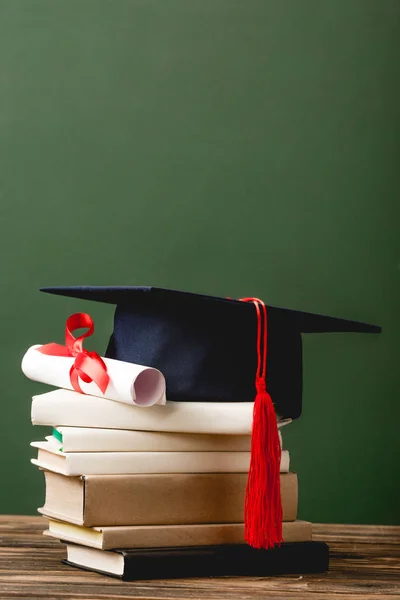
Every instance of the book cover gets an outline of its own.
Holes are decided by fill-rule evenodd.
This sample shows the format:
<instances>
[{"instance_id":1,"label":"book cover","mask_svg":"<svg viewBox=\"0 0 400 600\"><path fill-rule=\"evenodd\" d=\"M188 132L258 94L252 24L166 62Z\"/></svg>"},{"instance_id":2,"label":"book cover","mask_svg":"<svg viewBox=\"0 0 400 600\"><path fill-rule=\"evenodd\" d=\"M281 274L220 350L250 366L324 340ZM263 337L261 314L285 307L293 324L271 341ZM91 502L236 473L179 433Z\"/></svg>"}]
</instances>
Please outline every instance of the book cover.
<instances>
[{"instance_id":1,"label":"book cover","mask_svg":"<svg viewBox=\"0 0 400 600\"><path fill-rule=\"evenodd\" d=\"M218 472L247 473L250 465L250 452L88 452L62 453L48 442L32 442L31 446L38 449L37 459L32 459L32 463L42 468L69 476L86 475L152 473L209 473ZM282 451L281 460L281 472L289 472L289 456L288 451Z\"/></svg>"},{"instance_id":2,"label":"book cover","mask_svg":"<svg viewBox=\"0 0 400 600\"><path fill-rule=\"evenodd\" d=\"M268 550L260 550L244 545L132 550L103 551L67 543L67 564L119 578L124 581L219 576L265 576L289 574L321 573L327 570L329 565L329 548L324 542L309 542L286 543Z\"/></svg>"},{"instance_id":3,"label":"book cover","mask_svg":"<svg viewBox=\"0 0 400 600\"><path fill-rule=\"evenodd\" d=\"M247 473L167 474L110 475L90 475L82 477L69 477L49 471L44 471L46 482L46 493L45 504L38 512L52 518L89 527L95 526L154 525L180 525L226 523L239 523L243 521L243 509L247 477ZM298 481L295 472L280 475L283 521L295 521L297 516L298 494Z\"/></svg>"},{"instance_id":4,"label":"book cover","mask_svg":"<svg viewBox=\"0 0 400 600\"><path fill-rule=\"evenodd\" d=\"M146 548L181 547L235 544L244 544L244 523L171 525L110 527L96 527L90 528L50 519L48 525L49 529L44 532L45 535L64 541L104 550L128 548ZM310 522L297 520L292 522L284 522L282 526L284 542L295 542L312 541L312 526Z\"/></svg>"},{"instance_id":5,"label":"book cover","mask_svg":"<svg viewBox=\"0 0 400 600\"><path fill-rule=\"evenodd\" d=\"M147 452L151 451L168 452L214 452L225 451L246 452L250 451L251 435L215 435L188 433L158 432L81 427L55 427L51 435L45 437L53 446L64 452Z\"/></svg>"},{"instance_id":6,"label":"book cover","mask_svg":"<svg viewBox=\"0 0 400 600\"><path fill-rule=\"evenodd\" d=\"M88 427L114 429L217 434L251 435L254 403L250 402L220 403L216 402L203 403L195 402L168 402L165 406L155 405L147 407L132 406L93 396L86 396L70 390L59 389L32 397L31 417L32 424L39 425Z\"/></svg>"}]
</instances>

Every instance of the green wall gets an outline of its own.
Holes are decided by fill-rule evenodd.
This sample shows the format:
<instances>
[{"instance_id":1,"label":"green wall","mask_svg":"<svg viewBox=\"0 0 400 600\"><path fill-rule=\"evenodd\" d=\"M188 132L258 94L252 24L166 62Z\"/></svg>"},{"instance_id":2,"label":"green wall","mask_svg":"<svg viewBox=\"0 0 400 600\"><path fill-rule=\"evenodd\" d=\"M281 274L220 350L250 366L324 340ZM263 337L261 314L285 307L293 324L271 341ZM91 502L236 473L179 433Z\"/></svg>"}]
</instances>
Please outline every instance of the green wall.
<instances>
[{"instance_id":1,"label":"green wall","mask_svg":"<svg viewBox=\"0 0 400 600\"><path fill-rule=\"evenodd\" d=\"M46 388L24 379L20 371L20 358L30 344L63 340L64 319L73 311L90 311L98 328L91 347L102 351L111 330L113 308L39 294L39 286L71 284L149 284L227 296L259 296L269 303L382 324L381 336L339 334L304 337L305 376L303 417L286 431L286 443L300 478L300 516L317 522L398 523L399 334L400 220L399 199L400 101L399 84L400 6L398 1L369 0L0 0L0 180L1 342L0 354L2 399L0 512L33 514L43 499L43 478L30 463L30 441L44 433L30 425L30 397Z\"/></svg>"}]
</instances>

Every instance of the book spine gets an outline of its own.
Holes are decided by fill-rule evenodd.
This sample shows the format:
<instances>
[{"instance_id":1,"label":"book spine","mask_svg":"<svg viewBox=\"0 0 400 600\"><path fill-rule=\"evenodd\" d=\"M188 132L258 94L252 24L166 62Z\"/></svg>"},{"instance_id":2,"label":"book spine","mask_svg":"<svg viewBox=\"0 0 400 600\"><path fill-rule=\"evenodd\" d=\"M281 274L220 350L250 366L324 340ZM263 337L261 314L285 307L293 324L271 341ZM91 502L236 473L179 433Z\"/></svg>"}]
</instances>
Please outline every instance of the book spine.
<instances>
[{"instance_id":1,"label":"book spine","mask_svg":"<svg viewBox=\"0 0 400 600\"><path fill-rule=\"evenodd\" d=\"M37 459L33 459L33 464L46 469L55 471L70 476L91 475L130 474L193 473L247 473L249 468L250 452L110 452L106 453L96 452L62 454L46 442L33 442L32 446L39 447ZM281 472L289 472L289 458L288 451L283 451L281 461ZM46 448L40 447L39 444L47 444Z\"/></svg>"},{"instance_id":2,"label":"book spine","mask_svg":"<svg viewBox=\"0 0 400 600\"><path fill-rule=\"evenodd\" d=\"M293 544L289 543L267 550L257 550L248 546L240 545L227 547L186 549L186 550L172 549L165 552L160 551L145 553L138 557L133 553L123 552L124 560L124 571L122 578L128 581L137 579L150 578L166 578L200 576L267 576L285 574L321 573L327 570L329 565L329 548L324 542L302 542Z\"/></svg>"},{"instance_id":3,"label":"book spine","mask_svg":"<svg viewBox=\"0 0 400 600\"><path fill-rule=\"evenodd\" d=\"M163 406L155 405L144 408L114 402L103 398L85 396L72 391L59 389L33 398L31 416L33 425L70 426L155 431L175 432L250 435L252 428L252 419L253 403L249 402L225 403L197 403L171 402Z\"/></svg>"},{"instance_id":4,"label":"book spine","mask_svg":"<svg viewBox=\"0 0 400 600\"><path fill-rule=\"evenodd\" d=\"M90 550L86 552L72 544L67 544L67 552L68 560L64 563L77 567L102 573L128 581L140 579L161 579L189 577L228 576L254 576L259 577L289 574L321 573L329 568L329 548L324 542L301 542L299 543L289 543L267 550L259 550L243 545L221 547L187 548L128 551L120 551L113 553L123 558L123 571L121 575L101 570L101 561L96 561L96 554L103 552L99 550Z\"/></svg>"},{"instance_id":5,"label":"book spine","mask_svg":"<svg viewBox=\"0 0 400 600\"><path fill-rule=\"evenodd\" d=\"M83 524L87 526L158 525L192 524L203 523L237 523L243 521L243 506L247 477L247 473L233 473L199 474L111 476L107 477L89 476L84 478L84 500ZM281 493L283 513L283 521L294 521L297 516L298 492L296 473L281 474Z\"/></svg>"},{"instance_id":6,"label":"book spine","mask_svg":"<svg viewBox=\"0 0 400 600\"><path fill-rule=\"evenodd\" d=\"M146 526L87 528L70 524L61 523L50 519L49 530L44 532L45 535L69 542L105 550L161 547L181 547L236 544L244 544L244 523L217 524L156 526ZM312 541L312 524L304 521L283 522L283 538L285 542L295 542Z\"/></svg>"},{"instance_id":7,"label":"book spine","mask_svg":"<svg viewBox=\"0 0 400 600\"><path fill-rule=\"evenodd\" d=\"M69 427L61 427L53 430L53 436L48 436L48 440L57 446L61 443L64 452L144 452L148 451L169 452L198 452L213 451L222 452L236 451L246 452L250 451L250 444L251 436L241 435L215 435L160 432L136 431L104 429Z\"/></svg>"}]
</instances>

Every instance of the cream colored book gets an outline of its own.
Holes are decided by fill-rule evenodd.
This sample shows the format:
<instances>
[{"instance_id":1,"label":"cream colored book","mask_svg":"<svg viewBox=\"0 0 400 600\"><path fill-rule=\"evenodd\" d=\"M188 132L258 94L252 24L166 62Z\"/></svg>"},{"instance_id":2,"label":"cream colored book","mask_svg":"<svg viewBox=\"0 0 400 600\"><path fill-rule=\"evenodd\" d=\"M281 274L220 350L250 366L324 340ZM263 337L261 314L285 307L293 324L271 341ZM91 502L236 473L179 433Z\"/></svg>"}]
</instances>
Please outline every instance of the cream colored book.
<instances>
[{"instance_id":1,"label":"cream colored book","mask_svg":"<svg viewBox=\"0 0 400 600\"><path fill-rule=\"evenodd\" d=\"M89 396L65 389L58 389L32 398L31 421L35 425L65 426L133 430L213 434L250 435L252 430L253 409L254 403L250 402L222 403L214 402L205 403L187 402L168 402L165 406L155 405L148 407L133 406L93 396Z\"/></svg>"},{"instance_id":2,"label":"cream colored book","mask_svg":"<svg viewBox=\"0 0 400 600\"><path fill-rule=\"evenodd\" d=\"M54 447L63 452L189 452L222 452L233 451L246 452L250 451L251 436L245 435L218 435L141 431L71 427L55 427L52 435L46 437L47 441Z\"/></svg>"},{"instance_id":3,"label":"cream colored book","mask_svg":"<svg viewBox=\"0 0 400 600\"><path fill-rule=\"evenodd\" d=\"M60 451L48 442L32 442L31 446L38 449L38 459L32 459L32 463L39 467L69 476L86 475L172 473L199 473L230 472L235 473L248 472L250 463L250 452L85 452L65 453ZM282 451L281 466L281 472L289 472L289 451Z\"/></svg>"},{"instance_id":4,"label":"cream colored book","mask_svg":"<svg viewBox=\"0 0 400 600\"><path fill-rule=\"evenodd\" d=\"M50 519L45 535L56 538L62 541L74 543L103 550L118 549L177 547L206 546L244 543L244 523L172 525L144 526L94 527L90 528ZM310 522L299 520L282 524L284 542L297 542L312 541L312 526Z\"/></svg>"},{"instance_id":5,"label":"cream colored book","mask_svg":"<svg viewBox=\"0 0 400 600\"><path fill-rule=\"evenodd\" d=\"M45 470L46 486L46 497L44 506L38 512L51 518L89 527L148 525L179 525L237 523L242 522L244 501L247 478L247 473L210 473L115 475L90 475L82 477L69 477ZM283 521L295 521L297 516L298 494L297 476L294 472L280 475Z\"/></svg>"}]
</instances>

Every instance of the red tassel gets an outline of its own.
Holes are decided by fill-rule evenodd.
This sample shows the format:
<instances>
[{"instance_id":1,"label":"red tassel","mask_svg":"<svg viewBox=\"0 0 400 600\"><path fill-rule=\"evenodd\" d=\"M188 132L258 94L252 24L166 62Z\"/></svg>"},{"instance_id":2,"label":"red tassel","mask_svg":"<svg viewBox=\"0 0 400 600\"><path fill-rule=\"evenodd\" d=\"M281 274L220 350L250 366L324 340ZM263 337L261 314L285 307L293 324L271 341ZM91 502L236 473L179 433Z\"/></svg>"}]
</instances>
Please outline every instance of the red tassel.
<instances>
[{"instance_id":1,"label":"red tassel","mask_svg":"<svg viewBox=\"0 0 400 600\"><path fill-rule=\"evenodd\" d=\"M254 548L270 548L282 542L282 510L280 488L280 473L281 449L275 411L272 400L266 388L267 325L267 313L265 305L261 300L254 298L246 298L242 301L251 302L255 305L257 314L257 345L258 365L255 384L257 392L254 405L251 447L251 458L245 497L245 541Z\"/></svg>"}]
</instances>

